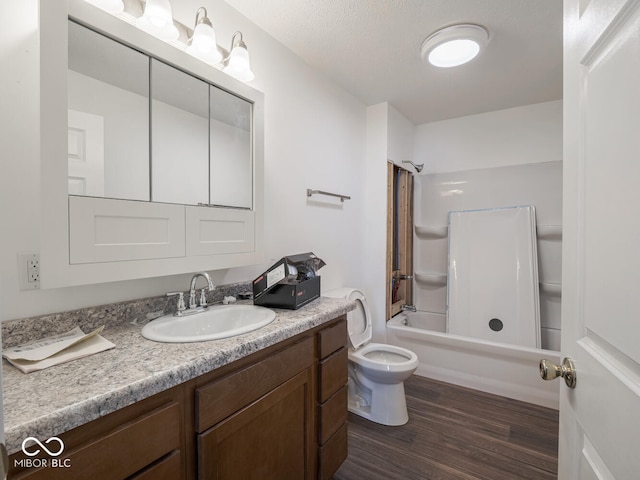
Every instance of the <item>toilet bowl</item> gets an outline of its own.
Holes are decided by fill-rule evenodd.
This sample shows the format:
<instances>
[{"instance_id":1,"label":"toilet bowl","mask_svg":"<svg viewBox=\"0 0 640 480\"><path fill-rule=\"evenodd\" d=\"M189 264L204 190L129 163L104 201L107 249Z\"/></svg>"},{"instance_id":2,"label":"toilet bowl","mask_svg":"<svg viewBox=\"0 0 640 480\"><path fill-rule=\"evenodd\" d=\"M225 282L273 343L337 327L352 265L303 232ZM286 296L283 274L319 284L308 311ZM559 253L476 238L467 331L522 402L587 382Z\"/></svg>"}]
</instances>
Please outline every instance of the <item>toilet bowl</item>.
<instances>
[{"instance_id":1,"label":"toilet bowl","mask_svg":"<svg viewBox=\"0 0 640 480\"><path fill-rule=\"evenodd\" d=\"M347 323L350 346L348 354L349 365L348 380L348 405L349 411L380 424L394 426L406 424L408 417L403 381L410 377L418 365L418 359L415 353L407 349L391 345L370 342L372 335L371 315L364 295L361 291L351 288L343 288L323 293L324 297L342 298L356 301L356 309L347 313Z\"/></svg>"}]
</instances>

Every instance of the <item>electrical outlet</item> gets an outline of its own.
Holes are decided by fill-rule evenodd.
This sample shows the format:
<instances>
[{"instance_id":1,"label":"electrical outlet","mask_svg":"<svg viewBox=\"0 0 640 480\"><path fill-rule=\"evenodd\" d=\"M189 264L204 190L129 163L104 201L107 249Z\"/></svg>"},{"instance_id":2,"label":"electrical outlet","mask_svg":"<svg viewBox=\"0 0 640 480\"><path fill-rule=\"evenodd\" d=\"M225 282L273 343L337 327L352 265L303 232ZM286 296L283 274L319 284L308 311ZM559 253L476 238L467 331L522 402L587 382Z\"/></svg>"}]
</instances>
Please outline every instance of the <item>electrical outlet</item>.
<instances>
[{"instance_id":1,"label":"electrical outlet","mask_svg":"<svg viewBox=\"0 0 640 480\"><path fill-rule=\"evenodd\" d=\"M21 290L39 289L40 285L40 276L39 253L20 253L18 257L19 285Z\"/></svg>"}]
</instances>

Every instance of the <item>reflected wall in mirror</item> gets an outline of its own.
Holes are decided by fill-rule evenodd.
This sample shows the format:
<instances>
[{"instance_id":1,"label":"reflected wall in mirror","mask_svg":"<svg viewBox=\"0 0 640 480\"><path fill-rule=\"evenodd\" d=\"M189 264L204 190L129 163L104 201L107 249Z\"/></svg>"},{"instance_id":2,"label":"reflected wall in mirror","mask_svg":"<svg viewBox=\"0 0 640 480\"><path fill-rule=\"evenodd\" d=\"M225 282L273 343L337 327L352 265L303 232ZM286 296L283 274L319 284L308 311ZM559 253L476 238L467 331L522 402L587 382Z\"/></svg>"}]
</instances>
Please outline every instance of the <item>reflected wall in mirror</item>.
<instances>
[{"instance_id":1,"label":"reflected wall in mirror","mask_svg":"<svg viewBox=\"0 0 640 480\"><path fill-rule=\"evenodd\" d=\"M152 101L151 107L152 171L152 201L196 205L200 203L208 204L209 188L208 180L209 164L208 152L209 146L209 84L177 69L152 58L151 69L151 79Z\"/></svg>"},{"instance_id":2,"label":"reflected wall in mirror","mask_svg":"<svg viewBox=\"0 0 640 480\"><path fill-rule=\"evenodd\" d=\"M252 182L253 160L251 147L252 107L251 103L216 87L210 86L210 93L210 199L209 203L216 205L221 205L245 208L252 208L253 196L252 198L253 186Z\"/></svg>"},{"instance_id":3,"label":"reflected wall in mirror","mask_svg":"<svg viewBox=\"0 0 640 480\"><path fill-rule=\"evenodd\" d=\"M73 22L69 22L69 51L68 82L69 194L136 200L149 200L149 73L149 57Z\"/></svg>"}]
</instances>

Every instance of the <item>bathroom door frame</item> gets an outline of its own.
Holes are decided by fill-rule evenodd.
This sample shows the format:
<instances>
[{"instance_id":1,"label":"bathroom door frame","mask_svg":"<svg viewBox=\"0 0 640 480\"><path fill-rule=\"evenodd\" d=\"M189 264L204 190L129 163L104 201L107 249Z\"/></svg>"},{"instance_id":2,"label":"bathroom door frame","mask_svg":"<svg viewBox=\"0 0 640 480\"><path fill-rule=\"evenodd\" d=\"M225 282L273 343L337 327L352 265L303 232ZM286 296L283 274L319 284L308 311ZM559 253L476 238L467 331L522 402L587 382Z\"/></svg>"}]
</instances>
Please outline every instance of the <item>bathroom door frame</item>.
<instances>
[{"instance_id":1,"label":"bathroom door frame","mask_svg":"<svg viewBox=\"0 0 640 480\"><path fill-rule=\"evenodd\" d=\"M402 310L402 306L413 304L413 279L399 280L399 275L413 276L413 174L408 170L388 160L387 177L387 238L386 261L386 321L390 319ZM397 255L397 262L393 261ZM396 293L394 302L394 288Z\"/></svg>"}]
</instances>

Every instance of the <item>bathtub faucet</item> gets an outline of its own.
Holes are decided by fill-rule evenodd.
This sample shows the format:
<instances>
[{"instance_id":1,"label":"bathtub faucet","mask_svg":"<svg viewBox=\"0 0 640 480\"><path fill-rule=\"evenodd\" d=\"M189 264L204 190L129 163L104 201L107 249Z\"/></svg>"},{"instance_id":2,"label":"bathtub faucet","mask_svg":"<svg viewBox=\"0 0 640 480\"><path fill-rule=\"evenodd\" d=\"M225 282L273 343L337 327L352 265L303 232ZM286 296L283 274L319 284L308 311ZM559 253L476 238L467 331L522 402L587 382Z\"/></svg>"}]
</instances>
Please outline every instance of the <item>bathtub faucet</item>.
<instances>
[{"instance_id":1,"label":"bathtub faucet","mask_svg":"<svg viewBox=\"0 0 640 480\"><path fill-rule=\"evenodd\" d=\"M405 311L416 312L417 310L415 306L414 305L410 305L404 304L401 307L401 311Z\"/></svg>"},{"instance_id":2,"label":"bathtub faucet","mask_svg":"<svg viewBox=\"0 0 640 480\"><path fill-rule=\"evenodd\" d=\"M401 274L398 272L397 271L394 275L394 278L398 280L411 280L414 278L413 275L409 275Z\"/></svg>"}]
</instances>

